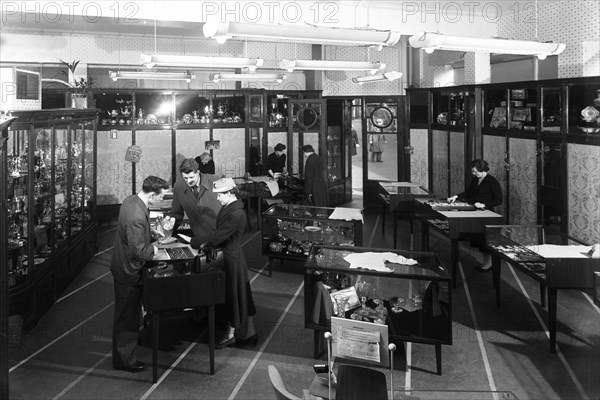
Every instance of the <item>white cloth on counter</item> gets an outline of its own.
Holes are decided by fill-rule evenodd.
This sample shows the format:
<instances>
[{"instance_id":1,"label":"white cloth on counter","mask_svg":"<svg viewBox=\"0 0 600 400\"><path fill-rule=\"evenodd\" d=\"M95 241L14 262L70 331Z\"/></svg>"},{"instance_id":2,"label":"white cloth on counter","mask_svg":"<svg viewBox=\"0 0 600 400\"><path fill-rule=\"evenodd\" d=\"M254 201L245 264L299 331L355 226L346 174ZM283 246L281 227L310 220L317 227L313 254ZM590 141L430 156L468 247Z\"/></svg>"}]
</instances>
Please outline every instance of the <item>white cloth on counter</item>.
<instances>
[{"instance_id":1,"label":"white cloth on counter","mask_svg":"<svg viewBox=\"0 0 600 400\"><path fill-rule=\"evenodd\" d=\"M415 265L419 263L416 260L409 258L390 252L367 252L363 253L352 253L343 258L350 264L349 268L354 269L360 268L378 271L381 272L393 272L393 270L385 265L386 261L392 263L410 265Z\"/></svg>"},{"instance_id":2,"label":"white cloth on counter","mask_svg":"<svg viewBox=\"0 0 600 400\"><path fill-rule=\"evenodd\" d=\"M332 213L329 217L329 219L334 220L344 220L346 221L359 220L364 223L364 219L363 217L362 210L353 208L336 207Z\"/></svg>"},{"instance_id":3,"label":"white cloth on counter","mask_svg":"<svg viewBox=\"0 0 600 400\"><path fill-rule=\"evenodd\" d=\"M589 252L592 246L574 245L569 246L567 245L562 245L542 244L540 245L527 246L528 249L540 255L545 258L589 258L588 252Z\"/></svg>"},{"instance_id":4,"label":"white cloth on counter","mask_svg":"<svg viewBox=\"0 0 600 400\"><path fill-rule=\"evenodd\" d=\"M265 181L266 184L270 191L272 196L276 196L279 192L279 186L277 181L273 180L269 181Z\"/></svg>"}]
</instances>

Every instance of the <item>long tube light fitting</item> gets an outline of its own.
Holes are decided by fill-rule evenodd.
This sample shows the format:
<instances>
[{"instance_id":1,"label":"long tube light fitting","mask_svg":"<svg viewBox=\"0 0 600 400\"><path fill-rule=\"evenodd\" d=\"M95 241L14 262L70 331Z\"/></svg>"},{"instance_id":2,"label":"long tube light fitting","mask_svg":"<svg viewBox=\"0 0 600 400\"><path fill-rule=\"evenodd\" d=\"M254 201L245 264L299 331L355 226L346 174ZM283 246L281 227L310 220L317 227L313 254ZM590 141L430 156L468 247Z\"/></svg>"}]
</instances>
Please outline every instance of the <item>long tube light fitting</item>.
<instances>
[{"instance_id":1,"label":"long tube light fitting","mask_svg":"<svg viewBox=\"0 0 600 400\"><path fill-rule=\"evenodd\" d=\"M213 38L219 43L224 43L229 39L264 41L288 41L296 43L304 43L328 45L340 45L371 46L380 49L386 46L394 46L400 39L402 33L383 30L318 27L307 25L280 25L248 24L232 22L223 22L212 18L203 25L203 33L206 38Z\"/></svg>"},{"instance_id":2,"label":"long tube light fitting","mask_svg":"<svg viewBox=\"0 0 600 400\"><path fill-rule=\"evenodd\" d=\"M391 71L383 73L374 75L370 75L352 78L353 82L361 85L365 83L383 82L384 81L390 82L401 78L403 74L397 71Z\"/></svg>"},{"instance_id":3,"label":"long tube light fitting","mask_svg":"<svg viewBox=\"0 0 600 400\"><path fill-rule=\"evenodd\" d=\"M192 74L188 72L157 72L149 71L145 72L133 71L109 71L109 75L112 80L116 81L120 79L143 79L166 80L184 80L189 83L191 80L196 78L196 75Z\"/></svg>"},{"instance_id":4,"label":"long tube light fitting","mask_svg":"<svg viewBox=\"0 0 600 400\"><path fill-rule=\"evenodd\" d=\"M263 82L275 82L280 83L287 79L287 75L280 73L262 73L248 74L240 73L242 74L228 73L215 73L210 75L210 80L216 83L223 81L240 81Z\"/></svg>"},{"instance_id":5,"label":"long tube light fitting","mask_svg":"<svg viewBox=\"0 0 600 400\"><path fill-rule=\"evenodd\" d=\"M550 55L557 55L562 53L566 49L566 44L554 43L544 43L540 42L490 38L482 38L451 36L442 34L427 32L422 32L409 38L409 43L412 47L419 48L423 48L429 55L435 50L472 51L481 51L499 54L509 54L537 56L541 61Z\"/></svg>"},{"instance_id":6,"label":"long tube light fitting","mask_svg":"<svg viewBox=\"0 0 600 400\"><path fill-rule=\"evenodd\" d=\"M260 58L219 57L197 56L191 56L148 54L141 54L141 63L149 68L156 66L173 66L185 68L226 68L230 69L247 68L252 72L263 65L264 60Z\"/></svg>"},{"instance_id":7,"label":"long tube light fitting","mask_svg":"<svg viewBox=\"0 0 600 400\"><path fill-rule=\"evenodd\" d=\"M336 71L369 71L372 75L385 69L386 65L385 63L375 62L358 62L350 61L318 60L290 60L284 59L279 62L279 68L287 70L288 72L292 72L297 69L300 70L313 70Z\"/></svg>"}]
</instances>

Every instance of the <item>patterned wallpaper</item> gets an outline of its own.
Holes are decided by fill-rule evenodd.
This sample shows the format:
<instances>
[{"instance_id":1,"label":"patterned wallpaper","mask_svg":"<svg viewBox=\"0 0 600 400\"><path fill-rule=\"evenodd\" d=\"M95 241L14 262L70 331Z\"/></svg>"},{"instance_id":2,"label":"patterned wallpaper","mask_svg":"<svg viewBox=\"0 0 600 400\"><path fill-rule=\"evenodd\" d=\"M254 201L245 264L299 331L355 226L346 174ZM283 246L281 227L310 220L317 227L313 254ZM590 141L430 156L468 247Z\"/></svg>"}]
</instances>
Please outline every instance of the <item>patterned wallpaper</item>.
<instances>
[{"instance_id":1,"label":"patterned wallpaper","mask_svg":"<svg viewBox=\"0 0 600 400\"><path fill-rule=\"evenodd\" d=\"M568 196L569 218L569 233L579 239L591 243L600 243L600 162L600 148L596 146L588 146L576 144L568 144Z\"/></svg>"},{"instance_id":2,"label":"patterned wallpaper","mask_svg":"<svg viewBox=\"0 0 600 400\"><path fill-rule=\"evenodd\" d=\"M118 131L116 139L110 139L110 132L107 131L97 132L97 199L98 205L119 204L129 195L132 194L132 164L124 160L126 148L131 145L132 139L132 131Z\"/></svg>"},{"instance_id":3,"label":"patterned wallpaper","mask_svg":"<svg viewBox=\"0 0 600 400\"><path fill-rule=\"evenodd\" d=\"M432 163L433 185L432 192L438 197L444 198L448 197L448 135L446 131L432 130L432 148L433 158Z\"/></svg>"},{"instance_id":4,"label":"patterned wallpaper","mask_svg":"<svg viewBox=\"0 0 600 400\"><path fill-rule=\"evenodd\" d=\"M449 163L450 167L450 193L454 194L462 192L466 188L465 177L465 134L462 132L450 132L450 159Z\"/></svg>"},{"instance_id":5,"label":"patterned wallpaper","mask_svg":"<svg viewBox=\"0 0 600 400\"><path fill-rule=\"evenodd\" d=\"M571 0L567 1L543 0L538 2L538 13L537 36L539 41L551 41L565 43L567 46L564 52L558 56L558 78L600 75L600 2L593 0ZM498 36L514 39L529 40L535 40L536 35L535 12L531 2L524 2L519 7L520 13L515 14L516 8L510 13L505 13L498 23Z\"/></svg>"},{"instance_id":6,"label":"patterned wallpaper","mask_svg":"<svg viewBox=\"0 0 600 400\"><path fill-rule=\"evenodd\" d=\"M483 159L487 161L489 164L490 169L489 174L495 177L501 185L504 196L503 204L496 208L496 212L506 217L506 200L508 195L507 190L507 175L504 161L506 150L506 141L505 137L483 135L482 142L483 140Z\"/></svg>"},{"instance_id":7,"label":"patterned wallpaper","mask_svg":"<svg viewBox=\"0 0 600 400\"><path fill-rule=\"evenodd\" d=\"M425 188L429 188L429 169L428 148L429 144L428 137L428 129L410 129L410 144L413 148L413 153L411 156L411 182L418 183Z\"/></svg>"},{"instance_id":8,"label":"patterned wallpaper","mask_svg":"<svg viewBox=\"0 0 600 400\"><path fill-rule=\"evenodd\" d=\"M245 128L232 128L230 129L213 129L213 140L220 140L220 149L215 149L213 153L213 157L215 164L216 175L225 175L229 177L239 177L244 175L246 170L245 159Z\"/></svg>"},{"instance_id":9,"label":"patterned wallpaper","mask_svg":"<svg viewBox=\"0 0 600 400\"><path fill-rule=\"evenodd\" d=\"M535 224L537 221L537 194L535 189L537 186L537 172L536 141L529 139L509 138L509 161L510 165L509 184L509 224Z\"/></svg>"},{"instance_id":10,"label":"patterned wallpaper","mask_svg":"<svg viewBox=\"0 0 600 400\"><path fill-rule=\"evenodd\" d=\"M141 155L140 162L135 164L136 172L136 193L141 189L143 181L147 176L152 175L165 179L168 183L172 185L172 172L171 155L172 143L171 130L154 130L150 131L136 131L136 143L143 151Z\"/></svg>"}]
</instances>

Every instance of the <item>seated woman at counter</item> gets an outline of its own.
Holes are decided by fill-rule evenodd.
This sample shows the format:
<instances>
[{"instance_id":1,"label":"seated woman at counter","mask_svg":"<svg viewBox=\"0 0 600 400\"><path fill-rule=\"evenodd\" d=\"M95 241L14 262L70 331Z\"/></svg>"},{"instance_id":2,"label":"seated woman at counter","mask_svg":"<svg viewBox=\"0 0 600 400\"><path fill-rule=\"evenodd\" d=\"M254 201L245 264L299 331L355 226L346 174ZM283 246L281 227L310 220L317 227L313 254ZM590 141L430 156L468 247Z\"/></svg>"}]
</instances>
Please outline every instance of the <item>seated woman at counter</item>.
<instances>
[{"instance_id":1,"label":"seated woman at counter","mask_svg":"<svg viewBox=\"0 0 600 400\"><path fill-rule=\"evenodd\" d=\"M244 253L242 249L242 237L246 227L246 217L242 200L238 199L236 194L238 190L232 178L223 178L213 182L213 192L217 194L217 199L223 206L217 217L217 228L214 236L205 243L196 238L192 238L191 246L195 248L222 249L224 257L224 268L226 275L226 304L219 309L217 317L222 319L222 324L225 328L221 336L217 338L216 348L220 349L235 344L241 345L249 343L257 344L258 336L254 323L254 316L256 312L250 285L248 272Z\"/></svg>"},{"instance_id":2,"label":"seated woman at counter","mask_svg":"<svg viewBox=\"0 0 600 400\"><path fill-rule=\"evenodd\" d=\"M489 174L489 163L482 159L477 159L470 162L471 173L473 177L467 189L463 192L448 198L448 202L453 203L458 199L473 205L479 209L485 209L490 211L494 211L495 207L501 205L503 201L503 194L502 189L498 180ZM481 234L476 237L471 238L471 245L480 249L484 256L484 261L482 266L475 268L481 272L486 272L491 270L491 256L485 249L485 242Z\"/></svg>"},{"instance_id":3,"label":"seated woman at counter","mask_svg":"<svg viewBox=\"0 0 600 400\"><path fill-rule=\"evenodd\" d=\"M277 173L281 174L285 174L286 171L284 172L286 164L286 156L283 152L286 148L285 144L279 143L275 146L274 151L268 157L266 166L268 175L275 178Z\"/></svg>"},{"instance_id":4,"label":"seated woman at counter","mask_svg":"<svg viewBox=\"0 0 600 400\"><path fill-rule=\"evenodd\" d=\"M199 168L197 169L203 174L215 174L215 164L211 156L208 152L206 152L195 158L195 160L198 164Z\"/></svg>"}]
</instances>

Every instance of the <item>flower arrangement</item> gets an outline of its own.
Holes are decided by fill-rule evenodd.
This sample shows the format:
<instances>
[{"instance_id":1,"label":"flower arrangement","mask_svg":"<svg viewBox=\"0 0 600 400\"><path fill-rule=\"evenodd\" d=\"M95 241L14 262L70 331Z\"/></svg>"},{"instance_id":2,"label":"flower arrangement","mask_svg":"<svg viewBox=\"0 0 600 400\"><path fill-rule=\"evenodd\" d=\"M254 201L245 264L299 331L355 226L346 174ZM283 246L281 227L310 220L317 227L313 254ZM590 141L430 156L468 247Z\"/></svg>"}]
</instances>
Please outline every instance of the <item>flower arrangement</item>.
<instances>
[{"instance_id":1,"label":"flower arrangement","mask_svg":"<svg viewBox=\"0 0 600 400\"><path fill-rule=\"evenodd\" d=\"M67 75L68 81L72 86L77 89L76 93L86 98L89 90L93 86L94 82L94 77L92 73L87 79L81 76L78 80L75 76L75 71L77 67L81 60L75 60L70 63L59 58L60 63L64 65L68 68L68 72L63 71L63 74Z\"/></svg>"}]
</instances>

